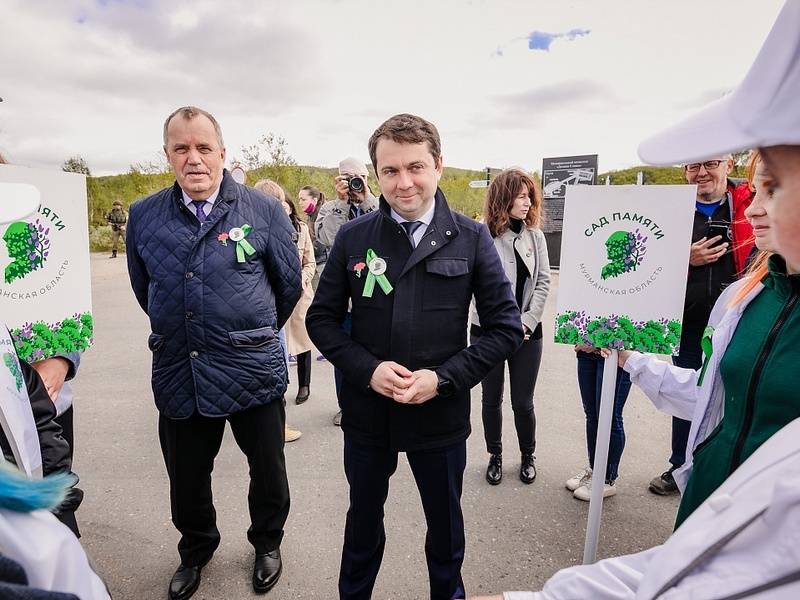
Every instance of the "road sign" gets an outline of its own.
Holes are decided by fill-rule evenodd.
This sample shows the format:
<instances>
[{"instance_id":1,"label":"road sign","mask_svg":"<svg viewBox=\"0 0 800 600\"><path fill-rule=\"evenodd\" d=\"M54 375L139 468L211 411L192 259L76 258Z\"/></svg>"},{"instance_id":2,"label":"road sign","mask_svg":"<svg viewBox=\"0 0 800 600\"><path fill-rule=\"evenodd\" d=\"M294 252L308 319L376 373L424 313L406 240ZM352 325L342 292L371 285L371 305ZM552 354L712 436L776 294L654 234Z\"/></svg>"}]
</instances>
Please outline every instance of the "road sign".
<instances>
[{"instance_id":1,"label":"road sign","mask_svg":"<svg viewBox=\"0 0 800 600\"><path fill-rule=\"evenodd\" d=\"M246 171L242 167L237 165L230 170L230 174L237 183L243 184L246 182L247 176Z\"/></svg>"},{"instance_id":2,"label":"road sign","mask_svg":"<svg viewBox=\"0 0 800 600\"><path fill-rule=\"evenodd\" d=\"M490 182L486 180L476 180L474 181L470 181L469 183L469 187L472 188L481 188L488 187Z\"/></svg>"}]
</instances>

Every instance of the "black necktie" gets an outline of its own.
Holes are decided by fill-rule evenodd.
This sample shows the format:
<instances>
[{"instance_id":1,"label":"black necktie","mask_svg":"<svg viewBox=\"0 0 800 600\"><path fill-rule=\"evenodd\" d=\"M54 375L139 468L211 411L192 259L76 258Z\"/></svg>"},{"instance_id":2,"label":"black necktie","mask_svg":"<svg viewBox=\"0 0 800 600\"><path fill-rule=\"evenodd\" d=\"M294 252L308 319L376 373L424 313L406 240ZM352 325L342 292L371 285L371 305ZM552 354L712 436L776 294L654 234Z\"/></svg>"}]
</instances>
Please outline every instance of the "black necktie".
<instances>
[{"instance_id":1,"label":"black necktie","mask_svg":"<svg viewBox=\"0 0 800 600\"><path fill-rule=\"evenodd\" d=\"M423 223L420 221L407 221L399 223L405 229L408 236L412 244L412 246L416 247L416 243L414 237L414 233Z\"/></svg>"},{"instance_id":2,"label":"black necktie","mask_svg":"<svg viewBox=\"0 0 800 600\"><path fill-rule=\"evenodd\" d=\"M199 201L193 200L191 201L195 208L197 218L202 224L206 218L206 213L205 215L204 207L207 201L203 200Z\"/></svg>"},{"instance_id":3,"label":"black necktie","mask_svg":"<svg viewBox=\"0 0 800 600\"><path fill-rule=\"evenodd\" d=\"M352 220L360 216L360 207L359 205L354 203L350 203L349 214L349 220Z\"/></svg>"}]
</instances>

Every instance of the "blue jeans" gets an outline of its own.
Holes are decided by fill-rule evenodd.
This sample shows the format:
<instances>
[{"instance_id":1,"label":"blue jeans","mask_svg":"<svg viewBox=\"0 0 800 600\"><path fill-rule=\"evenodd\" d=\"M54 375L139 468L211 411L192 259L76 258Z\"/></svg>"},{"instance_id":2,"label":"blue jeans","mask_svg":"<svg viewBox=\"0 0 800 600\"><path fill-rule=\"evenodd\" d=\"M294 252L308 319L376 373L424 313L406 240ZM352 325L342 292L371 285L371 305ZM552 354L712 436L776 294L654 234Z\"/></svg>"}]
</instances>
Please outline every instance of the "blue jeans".
<instances>
[{"instance_id":1,"label":"blue jeans","mask_svg":"<svg viewBox=\"0 0 800 600\"><path fill-rule=\"evenodd\" d=\"M699 370L702 366L702 351L701 346L702 332L689 331L683 330L678 355L672 357L673 364L678 367ZM672 416L672 423L671 446L672 454L669 461L673 466L668 470L672 471L684 465L691 421Z\"/></svg>"},{"instance_id":2,"label":"blue jeans","mask_svg":"<svg viewBox=\"0 0 800 600\"><path fill-rule=\"evenodd\" d=\"M581 396L586 417L586 436L590 468L594 466L594 461L601 396L604 365L604 360L599 354L580 352L576 352L578 380ZM618 476L618 467L625 444L625 437L622 412L631 387L630 376L622 368L618 368L611 428L611 434L605 478L607 482L615 481Z\"/></svg>"}]
</instances>

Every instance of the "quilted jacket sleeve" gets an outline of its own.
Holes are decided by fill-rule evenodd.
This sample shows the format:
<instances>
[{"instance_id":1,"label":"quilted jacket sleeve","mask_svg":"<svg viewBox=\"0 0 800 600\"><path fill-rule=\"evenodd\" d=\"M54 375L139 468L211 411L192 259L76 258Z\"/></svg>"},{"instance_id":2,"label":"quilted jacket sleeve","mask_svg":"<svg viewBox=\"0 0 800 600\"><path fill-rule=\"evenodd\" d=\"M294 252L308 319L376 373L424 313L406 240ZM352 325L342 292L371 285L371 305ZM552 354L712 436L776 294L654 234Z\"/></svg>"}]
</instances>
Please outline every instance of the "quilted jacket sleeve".
<instances>
[{"instance_id":1,"label":"quilted jacket sleeve","mask_svg":"<svg viewBox=\"0 0 800 600\"><path fill-rule=\"evenodd\" d=\"M129 218L126 230L126 253L129 275L134 294L143 311L148 313L148 298L149 276L141 256L138 251L137 242L137 232L138 219L141 206L140 202L136 202L130 206Z\"/></svg>"},{"instance_id":2,"label":"quilted jacket sleeve","mask_svg":"<svg viewBox=\"0 0 800 600\"><path fill-rule=\"evenodd\" d=\"M298 251L293 241L294 230L286 214L278 203L273 203L272 208L270 234L267 241L267 250L264 259L269 281L275 296L278 329L281 329L289 318L302 293L302 273Z\"/></svg>"}]
</instances>

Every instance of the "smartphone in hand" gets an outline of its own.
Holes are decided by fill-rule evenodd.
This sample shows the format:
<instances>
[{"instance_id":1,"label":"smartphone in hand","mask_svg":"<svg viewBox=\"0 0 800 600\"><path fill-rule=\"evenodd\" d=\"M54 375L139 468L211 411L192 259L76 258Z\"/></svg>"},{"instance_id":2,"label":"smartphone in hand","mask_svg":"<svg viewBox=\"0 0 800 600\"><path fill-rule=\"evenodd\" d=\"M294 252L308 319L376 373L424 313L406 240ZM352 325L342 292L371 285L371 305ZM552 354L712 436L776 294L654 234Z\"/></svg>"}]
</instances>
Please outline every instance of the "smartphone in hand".
<instances>
[{"instance_id":1,"label":"smartphone in hand","mask_svg":"<svg viewBox=\"0 0 800 600\"><path fill-rule=\"evenodd\" d=\"M730 227L729 223L722 221L708 221L708 239L711 239L717 236L721 236L721 239L714 243L711 247L715 247L723 243L731 243Z\"/></svg>"}]
</instances>

